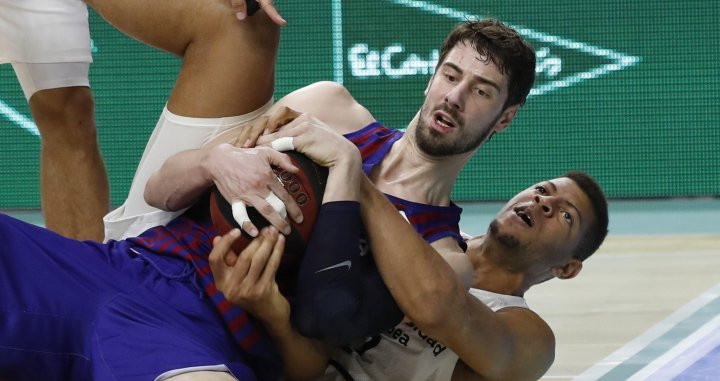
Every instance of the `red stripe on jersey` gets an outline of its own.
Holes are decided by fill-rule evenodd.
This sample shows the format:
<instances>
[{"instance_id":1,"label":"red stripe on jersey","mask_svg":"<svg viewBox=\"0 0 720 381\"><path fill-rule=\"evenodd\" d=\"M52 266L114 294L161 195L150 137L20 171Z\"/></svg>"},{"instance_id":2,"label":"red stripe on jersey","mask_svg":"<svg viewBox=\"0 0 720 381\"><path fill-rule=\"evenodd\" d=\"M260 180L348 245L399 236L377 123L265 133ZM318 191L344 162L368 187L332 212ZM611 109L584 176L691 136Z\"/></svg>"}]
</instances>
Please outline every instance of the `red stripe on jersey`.
<instances>
[{"instance_id":1,"label":"red stripe on jersey","mask_svg":"<svg viewBox=\"0 0 720 381\"><path fill-rule=\"evenodd\" d=\"M237 331L242 327L249 323L248 315L243 310L243 313L242 313L233 319L228 323L228 328L232 331L230 332L235 332Z\"/></svg>"},{"instance_id":2,"label":"red stripe on jersey","mask_svg":"<svg viewBox=\"0 0 720 381\"><path fill-rule=\"evenodd\" d=\"M261 336L260 332L256 331L252 331L249 335L246 336L244 340L241 341L240 345L244 348L249 348L254 346L261 337Z\"/></svg>"}]
</instances>

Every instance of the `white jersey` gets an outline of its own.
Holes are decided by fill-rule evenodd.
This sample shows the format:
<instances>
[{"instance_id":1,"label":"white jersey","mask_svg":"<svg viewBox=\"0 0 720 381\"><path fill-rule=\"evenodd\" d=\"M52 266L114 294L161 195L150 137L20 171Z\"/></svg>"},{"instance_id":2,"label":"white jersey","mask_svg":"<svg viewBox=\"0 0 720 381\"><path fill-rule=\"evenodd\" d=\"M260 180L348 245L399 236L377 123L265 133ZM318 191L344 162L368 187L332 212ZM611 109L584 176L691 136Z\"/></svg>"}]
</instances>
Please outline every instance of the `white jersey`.
<instances>
[{"instance_id":1,"label":"white jersey","mask_svg":"<svg viewBox=\"0 0 720 381\"><path fill-rule=\"evenodd\" d=\"M92 62L91 49L88 20L88 12L85 4L80 0L0 0L0 63L18 62L33 63Z\"/></svg>"},{"instance_id":2,"label":"white jersey","mask_svg":"<svg viewBox=\"0 0 720 381\"><path fill-rule=\"evenodd\" d=\"M411 381L450 380L459 356L442 343L426 334L411 322L406 321L353 349L335 349L331 355L332 361L325 374L320 380L392 381L397 380ZM470 293L495 311L508 307L528 308L524 298L515 296L499 294L477 289L469 289Z\"/></svg>"}]
</instances>

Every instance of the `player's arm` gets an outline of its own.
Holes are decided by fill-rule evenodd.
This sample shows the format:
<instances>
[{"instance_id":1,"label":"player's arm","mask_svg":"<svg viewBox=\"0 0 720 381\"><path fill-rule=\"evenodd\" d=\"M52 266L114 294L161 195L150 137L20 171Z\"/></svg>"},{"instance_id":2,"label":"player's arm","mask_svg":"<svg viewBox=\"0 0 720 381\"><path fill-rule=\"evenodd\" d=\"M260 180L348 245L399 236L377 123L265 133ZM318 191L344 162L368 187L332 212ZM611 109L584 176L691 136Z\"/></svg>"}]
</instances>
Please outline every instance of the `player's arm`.
<instances>
[{"instance_id":1,"label":"player's arm","mask_svg":"<svg viewBox=\"0 0 720 381\"><path fill-rule=\"evenodd\" d=\"M218 288L230 302L241 306L261 321L276 341L286 365L286 375L293 379L303 379L321 376L327 365L327 357L321 346L297 332L290 322L290 305L280 293L274 279L283 250L283 238L272 230L266 230L245 249L239 256L232 252L230 245L238 235L237 231L215 240L210 259L211 268ZM283 133L298 133L293 139L297 150L306 154L328 169L328 176L322 206L337 202L357 201L359 197L360 163L359 153L349 141L319 125L313 119L301 118L289 126ZM325 239L323 231L315 231L308 247L317 247L317 240L337 242L342 249L333 251L334 246L330 248L331 254L349 254L349 250L357 250L357 242L351 243L348 250L346 242ZM273 240L277 240L271 255L269 249ZM315 256L324 255L313 251L307 254ZM321 209L319 219L326 218ZM335 222L342 224L343 220Z\"/></svg>"},{"instance_id":2,"label":"player's arm","mask_svg":"<svg viewBox=\"0 0 720 381\"><path fill-rule=\"evenodd\" d=\"M254 183L246 179L238 179L240 171L223 164L222 156L231 154L232 149L226 146L219 150L217 146L223 143L233 143L234 146L247 148L254 147L258 138L264 134L270 133L289 123L304 113L311 114L338 133L342 134L354 131L370 123L374 120L371 114L355 100L343 86L332 82L318 82L295 91L282 98L264 115L252 122L221 134L206 146L199 149L182 152L167 160L161 169L151 176L145 189L144 196L148 204L165 210L177 210L188 206L213 183L208 169L225 169L224 173L238 180L224 188L229 192L220 191L228 200L240 199L240 192L255 188L263 188L264 184L272 185L259 179ZM281 194L286 192L277 189L276 195L285 202L288 213L295 221L303 219L300 210L292 199ZM266 218L283 231L287 228L279 220L279 216L268 208ZM268 165L263 171L256 173L266 180L273 175ZM230 195L230 185L241 190ZM254 194L261 191L254 189ZM260 207L267 207L260 202Z\"/></svg>"},{"instance_id":3,"label":"player's arm","mask_svg":"<svg viewBox=\"0 0 720 381\"><path fill-rule=\"evenodd\" d=\"M221 161L211 161L229 153L230 149L216 149L221 143L230 143L238 147L254 147L258 138L265 133L271 133L292 121L304 113L311 115L340 134L354 131L372 122L374 118L365 108L358 104L346 89L340 85L332 82L318 82L295 91L282 98L264 115L252 122L221 134L203 148L179 153L166 161L162 168L151 177L145 190L146 203L162 209L176 210L189 206L207 187L213 185L209 180L208 165L218 165ZM187 182L188 175L192 175L193 181ZM270 176L269 167L264 174Z\"/></svg>"},{"instance_id":4,"label":"player's arm","mask_svg":"<svg viewBox=\"0 0 720 381\"><path fill-rule=\"evenodd\" d=\"M255 239L239 255L233 252L231 245L240 235L238 230L234 230L224 236L214 238L213 249L209 257L210 267L218 289L231 303L241 306L261 322L273 338L281 354L285 367L284 372L289 379L296 380L316 378L323 374L327 366L328 357L321 345L299 334L290 324L290 306L287 300L279 291L275 276L283 254L285 238L273 229L263 229L262 233Z\"/></svg>"},{"instance_id":5,"label":"player's arm","mask_svg":"<svg viewBox=\"0 0 720 381\"><path fill-rule=\"evenodd\" d=\"M255 157L248 155L256 152L242 150L236 147L252 148L261 134L272 132L302 115L287 106L318 113L323 119L318 118L327 125L328 121L337 125L335 131L341 133L359 128L372 121L372 115L355 101L343 86L330 82L321 82L306 87L289 94L272 107L267 114L250 123L221 134L202 148L180 152L166 160L160 169L151 176L145 188L144 197L149 205L166 210L178 210L189 206L209 187L215 183L225 198L231 202L242 201L257 208L272 224L285 233L290 227L264 199L271 191L284 202L289 216L298 222L302 220L302 213L295 202L274 178L270 165L274 164L294 172L294 168L286 166L289 160L266 152ZM254 227L249 227L247 232L254 236ZM258 160L264 158L268 159L266 164Z\"/></svg>"},{"instance_id":6,"label":"player's arm","mask_svg":"<svg viewBox=\"0 0 720 381\"><path fill-rule=\"evenodd\" d=\"M340 134L345 134L356 131L374 121L372 114L355 100L346 88L335 82L324 81L315 83L294 91L277 101L266 114L259 118L259 122L226 132L230 139L234 141L236 146L249 147L255 146L259 137L272 133L293 120L303 114L311 115L329 128Z\"/></svg>"},{"instance_id":7,"label":"player's arm","mask_svg":"<svg viewBox=\"0 0 720 381\"><path fill-rule=\"evenodd\" d=\"M448 345L473 372L485 379L497 380L516 379L536 379L544 373L552 362L554 350L554 339L548 326L532 312L515 308L502 310L496 313L470 295L453 270L437 252L416 234L410 225L405 222L395 209L367 178L361 179L361 209L376 263L384 280L403 312L424 331ZM372 221L384 221L379 224Z\"/></svg>"},{"instance_id":8,"label":"player's arm","mask_svg":"<svg viewBox=\"0 0 720 381\"><path fill-rule=\"evenodd\" d=\"M278 101L278 105L287 107L302 113L307 113L318 119L337 132L343 134L355 131L373 122L374 118L370 112L356 101L345 87L337 83L328 81L320 81L297 90L287 95Z\"/></svg>"},{"instance_id":9,"label":"player's arm","mask_svg":"<svg viewBox=\"0 0 720 381\"><path fill-rule=\"evenodd\" d=\"M211 186L216 185L224 197L231 202L242 201L255 208L274 226L288 234L290 228L288 222L279 215L265 199L272 192L285 203L289 216L297 222L303 218L298 206L272 172L271 166L278 166L293 173L297 171L287 155L265 147L245 149L236 147L226 143L176 153L166 160L158 171L151 176L145 188L144 198L148 204L164 210L178 210L189 206ZM256 228L247 222L243 228L254 237L257 233Z\"/></svg>"}]
</instances>

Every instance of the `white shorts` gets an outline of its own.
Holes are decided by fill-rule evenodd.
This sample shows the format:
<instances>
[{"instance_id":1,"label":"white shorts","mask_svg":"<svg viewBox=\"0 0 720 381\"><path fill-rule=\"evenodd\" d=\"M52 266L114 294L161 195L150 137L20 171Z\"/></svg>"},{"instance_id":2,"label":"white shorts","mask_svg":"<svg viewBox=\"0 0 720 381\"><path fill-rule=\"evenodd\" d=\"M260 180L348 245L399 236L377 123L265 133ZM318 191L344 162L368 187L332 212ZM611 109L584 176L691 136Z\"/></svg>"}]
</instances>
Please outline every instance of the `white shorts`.
<instances>
[{"instance_id":1,"label":"white shorts","mask_svg":"<svg viewBox=\"0 0 720 381\"><path fill-rule=\"evenodd\" d=\"M92 62L87 6L80 0L0 0L0 63L20 62L29 63Z\"/></svg>"},{"instance_id":2,"label":"white shorts","mask_svg":"<svg viewBox=\"0 0 720 381\"><path fill-rule=\"evenodd\" d=\"M217 365L213 366L202 366L187 368L183 368L169 371L164 373L157 377L156 377L154 381L164 381L169 379L169 378L184 374L202 371L209 372L207 371L226 373L232 375L231 371L224 365Z\"/></svg>"},{"instance_id":3,"label":"white shorts","mask_svg":"<svg viewBox=\"0 0 720 381\"><path fill-rule=\"evenodd\" d=\"M28 100L36 91L55 88L77 86L89 86L88 75L89 64L92 60L87 8L81 0L0 0L0 63L12 63L25 96Z\"/></svg>"},{"instance_id":4,"label":"white shorts","mask_svg":"<svg viewBox=\"0 0 720 381\"><path fill-rule=\"evenodd\" d=\"M105 232L105 240L118 240L135 236L154 226L164 225L185 211L168 212L149 206L144 199L145 186L151 175L160 168L167 158L181 151L200 148L219 134L231 128L236 127L254 119L266 112L273 103L272 99L255 111L240 116L220 118L194 118L179 116L172 113L165 107L159 120L149 139L133 179L127 199L121 206L107 214L104 218Z\"/></svg>"},{"instance_id":5,"label":"white shorts","mask_svg":"<svg viewBox=\"0 0 720 381\"><path fill-rule=\"evenodd\" d=\"M90 63L86 62L41 63L31 63L13 62L12 65L25 96L28 101L35 92L42 90L67 87L84 86L89 88L89 82L88 75Z\"/></svg>"}]
</instances>

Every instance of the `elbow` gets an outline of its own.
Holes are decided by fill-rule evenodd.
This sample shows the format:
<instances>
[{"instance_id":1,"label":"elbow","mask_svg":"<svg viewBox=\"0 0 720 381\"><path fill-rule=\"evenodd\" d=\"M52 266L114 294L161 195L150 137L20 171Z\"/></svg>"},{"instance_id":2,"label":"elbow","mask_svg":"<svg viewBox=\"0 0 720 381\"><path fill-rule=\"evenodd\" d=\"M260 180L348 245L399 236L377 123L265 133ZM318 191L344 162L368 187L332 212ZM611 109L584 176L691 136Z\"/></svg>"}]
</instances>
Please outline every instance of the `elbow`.
<instances>
[{"instance_id":1,"label":"elbow","mask_svg":"<svg viewBox=\"0 0 720 381\"><path fill-rule=\"evenodd\" d=\"M348 90L341 84L337 82L331 81L321 81L315 82L312 86L320 90L325 93L330 94L336 94L345 93L349 95Z\"/></svg>"},{"instance_id":2,"label":"elbow","mask_svg":"<svg viewBox=\"0 0 720 381\"><path fill-rule=\"evenodd\" d=\"M156 174L153 174L148 181L145 187L143 194L144 201L150 206L163 210L169 211L173 211L167 201L160 197L159 196Z\"/></svg>"},{"instance_id":3,"label":"elbow","mask_svg":"<svg viewBox=\"0 0 720 381\"><path fill-rule=\"evenodd\" d=\"M341 84L336 82L330 81L320 81L313 84L314 89L319 94L323 95L327 99L336 102L354 103L355 101L348 89Z\"/></svg>"},{"instance_id":4,"label":"elbow","mask_svg":"<svg viewBox=\"0 0 720 381\"><path fill-rule=\"evenodd\" d=\"M291 319L298 332L304 336L318 339L336 346L345 345L354 339L358 338L358 328L355 323L359 302L355 296L341 289L326 289L310 295L305 295L301 293L297 296L298 302L293 306Z\"/></svg>"},{"instance_id":5,"label":"elbow","mask_svg":"<svg viewBox=\"0 0 720 381\"><path fill-rule=\"evenodd\" d=\"M157 199L155 195L153 181L154 174L148 181L146 185L144 190L143 197L146 203L151 206L162 209L162 207L158 204Z\"/></svg>"},{"instance_id":6,"label":"elbow","mask_svg":"<svg viewBox=\"0 0 720 381\"><path fill-rule=\"evenodd\" d=\"M447 321L447 315L448 311L457 311L456 307L459 301L463 299L466 291L454 276L447 279L437 279L433 282L425 287L418 295L410 306L404 312L414 323L428 332L437 332Z\"/></svg>"}]
</instances>

